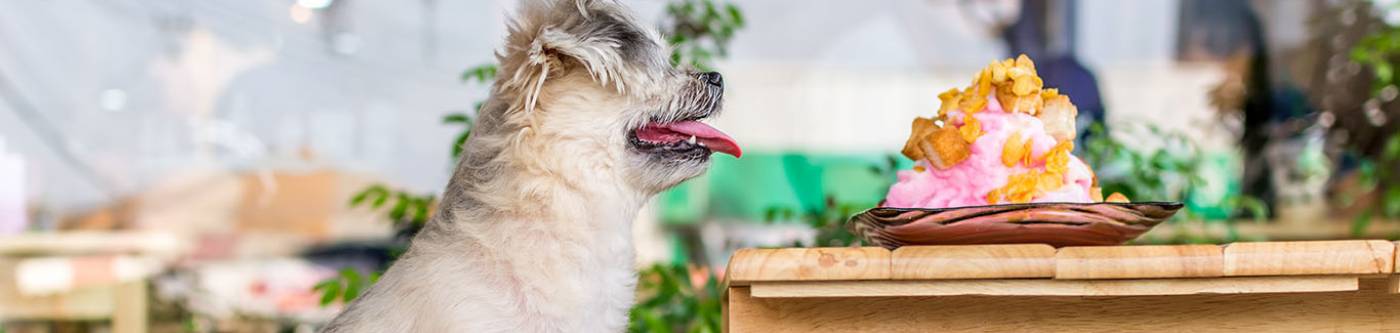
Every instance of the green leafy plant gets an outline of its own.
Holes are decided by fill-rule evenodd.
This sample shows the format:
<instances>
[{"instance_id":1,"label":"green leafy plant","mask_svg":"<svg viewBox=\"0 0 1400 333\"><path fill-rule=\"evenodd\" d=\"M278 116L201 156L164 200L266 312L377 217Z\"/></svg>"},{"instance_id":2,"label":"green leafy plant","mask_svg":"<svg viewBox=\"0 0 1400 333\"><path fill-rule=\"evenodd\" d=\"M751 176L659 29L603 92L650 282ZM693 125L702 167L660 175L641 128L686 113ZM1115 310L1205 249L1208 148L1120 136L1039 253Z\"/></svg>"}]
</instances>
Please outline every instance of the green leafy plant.
<instances>
[{"instance_id":1,"label":"green leafy plant","mask_svg":"<svg viewBox=\"0 0 1400 333\"><path fill-rule=\"evenodd\" d=\"M444 124L460 124L463 128L459 134L455 137L452 149L452 157L455 159L461 156L464 145L471 135L471 130L474 124L474 118L468 114L459 112L460 113L452 113L444 116L443 121Z\"/></svg>"},{"instance_id":2,"label":"green leafy plant","mask_svg":"<svg viewBox=\"0 0 1400 333\"><path fill-rule=\"evenodd\" d=\"M1384 187L1385 179L1396 176L1394 171L1376 165L1395 165L1398 160L1389 152L1390 146L1400 147L1400 133L1389 139L1386 155L1374 160L1362 160L1359 172L1360 186L1353 191L1359 193L1346 193L1342 196L1352 199L1342 199L1347 202L1360 196L1372 194L1378 196L1378 200L1374 205L1364 208L1361 213L1353 217L1351 231L1354 236L1362 236L1371 224L1373 219L1378 217L1391 218L1400 218L1400 187Z\"/></svg>"},{"instance_id":3,"label":"green leafy plant","mask_svg":"<svg viewBox=\"0 0 1400 333\"><path fill-rule=\"evenodd\" d=\"M1135 199L1150 198L1154 200L1184 200L1192 188L1204 184L1198 169L1202 162L1202 157L1194 142L1181 133L1167 133L1154 126L1146 126L1148 140L1163 143L1163 148L1152 151L1142 151L1110 137L1101 124L1093 124L1082 151L1085 162L1099 170L1100 184L1105 194L1117 192Z\"/></svg>"},{"instance_id":4,"label":"green leafy plant","mask_svg":"<svg viewBox=\"0 0 1400 333\"><path fill-rule=\"evenodd\" d=\"M374 184L353 196L350 202L350 207L361 207L365 206L376 210L389 207L386 211L387 217L395 223L400 224L422 225L426 223L436 199L435 195L417 195L401 190L392 190L383 185Z\"/></svg>"},{"instance_id":5,"label":"green leafy plant","mask_svg":"<svg viewBox=\"0 0 1400 333\"><path fill-rule=\"evenodd\" d=\"M1397 84L1396 69L1394 61L1400 54L1400 27L1384 25L1380 29L1363 37L1350 49L1349 56L1352 61L1370 68L1375 78L1372 85L1375 92L1385 87ZM1400 6L1400 4L1392 4L1393 7ZM1397 10L1397 8L1391 8L1387 10Z\"/></svg>"},{"instance_id":6,"label":"green leafy plant","mask_svg":"<svg viewBox=\"0 0 1400 333\"><path fill-rule=\"evenodd\" d=\"M334 303L338 301L348 303L356 298L372 284L379 279L380 273L373 273L367 276L352 268L344 268L339 271L337 275L322 281L313 286L313 290L321 293L320 304L324 306Z\"/></svg>"},{"instance_id":7,"label":"green leafy plant","mask_svg":"<svg viewBox=\"0 0 1400 333\"><path fill-rule=\"evenodd\" d=\"M640 272L638 287L638 302L630 312L630 320L629 331L654 333L671 332L722 332L722 292L725 288L721 286L717 277L707 269L693 269L689 266L674 264L656 264Z\"/></svg>"},{"instance_id":8,"label":"green leafy plant","mask_svg":"<svg viewBox=\"0 0 1400 333\"><path fill-rule=\"evenodd\" d=\"M1385 190L1381 207L1382 213L1388 217L1400 217L1400 186L1391 186ZM1400 165L1400 133L1394 133L1387 141L1380 159L1379 165ZM1387 168L1383 167L1377 169L1375 178L1378 179L1372 183L1378 186L1384 183L1380 180L1392 180L1400 176L1400 172L1393 168Z\"/></svg>"},{"instance_id":9,"label":"green leafy plant","mask_svg":"<svg viewBox=\"0 0 1400 333\"><path fill-rule=\"evenodd\" d=\"M1374 217L1400 218L1400 186L1387 186L1386 184L1400 183L1400 172L1389 166L1400 165L1400 133L1394 133L1386 140L1379 155L1372 158L1362 160L1358 172L1360 186L1352 193L1343 193L1344 201L1351 201L1360 196L1371 194L1377 195L1379 200L1375 205L1366 208L1352 220L1352 234L1356 236L1363 235L1365 230L1369 227Z\"/></svg>"},{"instance_id":10,"label":"green leafy plant","mask_svg":"<svg viewBox=\"0 0 1400 333\"><path fill-rule=\"evenodd\" d=\"M745 20L741 10L733 4L722 4L712 0L677 0L667 5L666 10L669 17L669 25L662 29L673 49L671 60L674 65L687 65L702 70L712 70L712 62L717 58L726 56L728 51L727 47L736 32L744 27Z\"/></svg>"},{"instance_id":11,"label":"green leafy plant","mask_svg":"<svg viewBox=\"0 0 1400 333\"><path fill-rule=\"evenodd\" d=\"M764 222L769 223L774 223L782 221L799 221L815 230L816 234L811 244L795 243L796 247L836 247L861 245L861 240L846 227L847 220L856 213L873 207L873 203L840 202L834 195L826 194L821 203L801 202L798 208L788 207L768 207L764 213ZM874 163L869 168L870 172L877 175L877 179L884 179L892 182L898 169L899 155L887 155L882 163ZM794 183L802 181L794 179ZM890 184L882 184L886 187Z\"/></svg>"},{"instance_id":12,"label":"green leafy plant","mask_svg":"<svg viewBox=\"0 0 1400 333\"><path fill-rule=\"evenodd\" d=\"M1359 197L1373 195L1377 199L1374 205L1365 208L1353 218L1352 231L1354 235L1362 235L1375 217L1400 218L1400 173L1395 170L1400 167L1400 133L1387 133L1378 151L1372 147L1356 146L1364 144L1356 140L1345 147L1348 152L1360 160L1360 166L1357 173L1360 187L1339 194L1341 201L1348 205ZM1371 94L1372 100L1390 100L1380 96L1385 89L1394 90L1400 82L1396 64L1400 61L1400 26L1389 24L1380 24L1378 29L1361 38L1350 50L1349 55L1352 61L1369 69L1373 77ZM1400 3L1373 1L1372 5L1378 16L1390 15L1400 10ZM1374 125L1377 130L1387 130L1381 125Z\"/></svg>"},{"instance_id":13,"label":"green leafy plant","mask_svg":"<svg viewBox=\"0 0 1400 333\"><path fill-rule=\"evenodd\" d=\"M458 158L462 152L463 146L470 136L475 120L474 116L483 106L486 101L479 101L473 104L472 113L462 112L455 112L445 115L442 120L442 124L463 126L461 130L454 140L452 147L452 155L453 159ZM498 68L496 64L485 64L470 68L463 73L462 80L466 82L489 86L496 75Z\"/></svg>"},{"instance_id":14,"label":"green leafy plant","mask_svg":"<svg viewBox=\"0 0 1400 333\"><path fill-rule=\"evenodd\" d=\"M817 232L811 245L799 242L792 245L799 247L830 247L853 246L861 244L860 239L845 226L847 219L858 212L870 208L870 205L837 202L833 196L827 195L824 204L816 208L801 211L786 207L771 207L765 211L765 222L791 221L796 220L812 228Z\"/></svg>"},{"instance_id":15,"label":"green leafy plant","mask_svg":"<svg viewBox=\"0 0 1400 333\"><path fill-rule=\"evenodd\" d=\"M1143 126L1144 132L1138 135L1142 140L1163 143L1161 149L1146 151L1132 147L1127 143L1112 138L1101 124L1093 124L1082 151L1085 162L1096 169L1101 189L1106 195L1116 192L1137 200L1166 201L1184 201L1191 193L1206 185L1200 168L1204 160L1197 144L1185 134L1165 131L1153 126ZM1259 199L1242 195L1238 195L1226 199L1220 204L1227 212L1245 212L1259 223L1268 217L1268 206ZM1210 243L1231 242L1241 239L1232 218L1220 221L1210 221L1224 224L1227 232L1225 239L1210 239L1183 233L1169 243ZM1168 222L1179 225L1189 221L1194 222L1204 220L1188 208L1179 212Z\"/></svg>"},{"instance_id":16,"label":"green leafy plant","mask_svg":"<svg viewBox=\"0 0 1400 333\"><path fill-rule=\"evenodd\" d=\"M461 80L465 82L474 82L484 84L489 84L494 79L497 74L498 68L495 64L485 64L469 68L461 74Z\"/></svg>"}]
</instances>

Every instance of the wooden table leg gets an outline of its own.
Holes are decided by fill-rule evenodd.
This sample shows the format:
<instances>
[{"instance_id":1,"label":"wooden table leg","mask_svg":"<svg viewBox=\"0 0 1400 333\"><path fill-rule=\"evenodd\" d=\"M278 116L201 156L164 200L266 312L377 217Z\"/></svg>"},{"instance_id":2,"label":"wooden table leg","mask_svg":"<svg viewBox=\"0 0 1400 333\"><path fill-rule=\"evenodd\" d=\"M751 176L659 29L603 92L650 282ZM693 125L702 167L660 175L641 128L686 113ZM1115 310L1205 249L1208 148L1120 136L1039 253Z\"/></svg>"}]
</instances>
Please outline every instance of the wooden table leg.
<instances>
[{"instance_id":1,"label":"wooden table leg","mask_svg":"<svg viewBox=\"0 0 1400 333\"><path fill-rule=\"evenodd\" d=\"M112 317L112 333L144 333L148 331L148 298L146 281L133 281L120 284L116 287L115 304Z\"/></svg>"},{"instance_id":2,"label":"wooden table leg","mask_svg":"<svg viewBox=\"0 0 1400 333\"><path fill-rule=\"evenodd\" d=\"M724 330L724 333L729 333L729 322L733 322L729 318L729 302L731 302L734 297L735 288L729 288L729 290L725 291L724 299L720 299L720 320L723 320L720 326L720 330Z\"/></svg>"}]
</instances>

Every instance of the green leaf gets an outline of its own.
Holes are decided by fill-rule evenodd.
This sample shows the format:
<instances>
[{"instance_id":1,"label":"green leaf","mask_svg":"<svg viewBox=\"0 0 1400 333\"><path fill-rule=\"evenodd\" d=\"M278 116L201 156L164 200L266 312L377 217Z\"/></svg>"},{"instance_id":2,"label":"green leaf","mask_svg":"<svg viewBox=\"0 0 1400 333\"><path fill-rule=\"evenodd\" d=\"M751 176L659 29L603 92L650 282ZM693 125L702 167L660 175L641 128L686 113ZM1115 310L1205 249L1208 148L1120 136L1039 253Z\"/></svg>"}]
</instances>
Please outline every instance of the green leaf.
<instances>
[{"instance_id":1,"label":"green leaf","mask_svg":"<svg viewBox=\"0 0 1400 333\"><path fill-rule=\"evenodd\" d=\"M1400 217L1400 187L1391 187L1386 192L1382 203L1383 211L1383 215L1389 217Z\"/></svg>"},{"instance_id":2,"label":"green leaf","mask_svg":"<svg viewBox=\"0 0 1400 333\"><path fill-rule=\"evenodd\" d=\"M688 40L688 36L679 34L669 36L668 41L669 45L678 45L686 43Z\"/></svg>"},{"instance_id":3,"label":"green leaf","mask_svg":"<svg viewBox=\"0 0 1400 333\"><path fill-rule=\"evenodd\" d=\"M1362 159L1358 165L1358 180L1362 187L1369 191L1377 186L1380 180L1377 169L1376 163L1370 160Z\"/></svg>"},{"instance_id":4,"label":"green leaf","mask_svg":"<svg viewBox=\"0 0 1400 333\"><path fill-rule=\"evenodd\" d=\"M183 320L183 328L184 332L203 332L206 330L202 330L198 321L192 314ZM6 332L2 325L0 328L0 333L4 333Z\"/></svg>"},{"instance_id":5,"label":"green leaf","mask_svg":"<svg viewBox=\"0 0 1400 333\"><path fill-rule=\"evenodd\" d=\"M679 65L683 59L682 60L682 55L679 50L677 50L672 52L671 59L671 64L674 66Z\"/></svg>"},{"instance_id":6,"label":"green leaf","mask_svg":"<svg viewBox=\"0 0 1400 333\"><path fill-rule=\"evenodd\" d=\"M346 268L341 271L342 276L346 281L346 285L342 300L347 303L351 302L359 296L361 288L364 287L361 276L357 271L351 268Z\"/></svg>"},{"instance_id":7,"label":"green leaf","mask_svg":"<svg viewBox=\"0 0 1400 333\"><path fill-rule=\"evenodd\" d=\"M389 211L389 216L393 221L397 222L402 220L407 212L408 206L411 200L405 192L398 192L394 207Z\"/></svg>"},{"instance_id":8,"label":"green leaf","mask_svg":"<svg viewBox=\"0 0 1400 333\"><path fill-rule=\"evenodd\" d=\"M333 276L320 282L313 287L313 290L319 290L322 295L320 299L320 305L325 306L331 304L340 296L341 282L338 276Z\"/></svg>"},{"instance_id":9,"label":"green leaf","mask_svg":"<svg viewBox=\"0 0 1400 333\"><path fill-rule=\"evenodd\" d=\"M472 121L471 117L465 113L450 113L444 116L442 120L444 124L462 123L464 124L471 125Z\"/></svg>"},{"instance_id":10,"label":"green leaf","mask_svg":"<svg viewBox=\"0 0 1400 333\"><path fill-rule=\"evenodd\" d=\"M1241 207L1249 211L1254 221L1258 223L1267 222L1269 211L1267 204L1263 201L1254 197L1245 195L1241 195L1236 199Z\"/></svg>"},{"instance_id":11,"label":"green leaf","mask_svg":"<svg viewBox=\"0 0 1400 333\"><path fill-rule=\"evenodd\" d=\"M715 29L716 38L726 40L730 38L734 33L734 27L727 25L723 24L719 24ZM721 54L725 54L725 47L722 45L715 45L716 49L716 53Z\"/></svg>"},{"instance_id":12,"label":"green leaf","mask_svg":"<svg viewBox=\"0 0 1400 333\"><path fill-rule=\"evenodd\" d=\"M366 189L362 190L354 195L350 201L350 207L356 207L363 203L363 202L368 196L372 194L371 187Z\"/></svg>"},{"instance_id":13,"label":"green leaf","mask_svg":"<svg viewBox=\"0 0 1400 333\"><path fill-rule=\"evenodd\" d=\"M376 208L382 205L388 192L388 188L380 184L375 184L365 188L351 198L350 205L352 207L358 207L364 204L366 200L369 200L371 208Z\"/></svg>"},{"instance_id":14,"label":"green leaf","mask_svg":"<svg viewBox=\"0 0 1400 333\"><path fill-rule=\"evenodd\" d=\"M770 207L764 210L764 221L771 223L777 220L777 218L779 211L779 207Z\"/></svg>"},{"instance_id":15,"label":"green leaf","mask_svg":"<svg viewBox=\"0 0 1400 333\"><path fill-rule=\"evenodd\" d=\"M1389 162L1394 162L1400 159L1400 133L1397 133L1389 138L1385 144L1382 155L1382 160Z\"/></svg>"},{"instance_id":16,"label":"green leaf","mask_svg":"<svg viewBox=\"0 0 1400 333\"><path fill-rule=\"evenodd\" d=\"M312 290L317 291L323 291L326 289L330 288L334 285L338 283L338 276L334 276L323 280L319 282L313 286Z\"/></svg>"},{"instance_id":17,"label":"green leaf","mask_svg":"<svg viewBox=\"0 0 1400 333\"><path fill-rule=\"evenodd\" d=\"M430 217L431 213L430 210L433 204L436 200L435 196L429 195L418 199L417 210L414 219L414 223L420 225L425 224Z\"/></svg>"},{"instance_id":18,"label":"green leaf","mask_svg":"<svg viewBox=\"0 0 1400 333\"><path fill-rule=\"evenodd\" d=\"M1366 211L1354 218L1351 224L1351 233L1353 237L1360 237L1364 236L1366 230L1372 222L1373 210L1366 210Z\"/></svg>"},{"instance_id":19,"label":"green leaf","mask_svg":"<svg viewBox=\"0 0 1400 333\"><path fill-rule=\"evenodd\" d=\"M1374 63L1374 68L1377 79L1381 85L1389 84L1393 82L1394 76L1394 71L1392 65L1388 63L1384 62Z\"/></svg>"},{"instance_id":20,"label":"green leaf","mask_svg":"<svg viewBox=\"0 0 1400 333\"><path fill-rule=\"evenodd\" d=\"M1358 47L1352 49L1349 55L1351 60L1360 63L1368 63L1370 58L1370 52L1362 45L1358 45Z\"/></svg>"},{"instance_id":21,"label":"green leaf","mask_svg":"<svg viewBox=\"0 0 1400 333\"><path fill-rule=\"evenodd\" d=\"M452 147L452 153L451 155L454 159L459 158L464 148L465 144L470 137L471 133L470 129L462 131L454 140L454 143Z\"/></svg>"},{"instance_id":22,"label":"green leaf","mask_svg":"<svg viewBox=\"0 0 1400 333\"><path fill-rule=\"evenodd\" d=\"M743 14L737 6L733 4L726 4L725 8L729 15L731 21L736 28L742 28L745 24L745 20Z\"/></svg>"},{"instance_id":23,"label":"green leaf","mask_svg":"<svg viewBox=\"0 0 1400 333\"><path fill-rule=\"evenodd\" d=\"M389 190L385 187L381 185L377 185L374 189L375 193L373 203L372 201L371 207L376 209L383 206L387 202L389 195Z\"/></svg>"},{"instance_id":24,"label":"green leaf","mask_svg":"<svg viewBox=\"0 0 1400 333\"><path fill-rule=\"evenodd\" d=\"M480 65L467 69L462 75L462 80L469 82L483 83L487 83L493 80L497 73L497 67L495 63Z\"/></svg>"},{"instance_id":25,"label":"green leaf","mask_svg":"<svg viewBox=\"0 0 1400 333\"><path fill-rule=\"evenodd\" d=\"M643 322L647 332L660 333L669 333L669 327L657 314L649 312L643 312Z\"/></svg>"}]
</instances>

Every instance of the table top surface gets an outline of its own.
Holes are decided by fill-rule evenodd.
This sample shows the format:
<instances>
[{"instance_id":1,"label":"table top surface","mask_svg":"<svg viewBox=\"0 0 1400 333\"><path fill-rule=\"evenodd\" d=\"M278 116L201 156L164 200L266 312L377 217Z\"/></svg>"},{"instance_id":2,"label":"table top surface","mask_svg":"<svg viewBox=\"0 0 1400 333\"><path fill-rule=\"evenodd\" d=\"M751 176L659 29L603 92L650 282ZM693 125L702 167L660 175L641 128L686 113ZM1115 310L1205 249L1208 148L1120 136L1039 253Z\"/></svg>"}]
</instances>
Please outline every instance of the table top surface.
<instances>
[{"instance_id":1,"label":"table top surface","mask_svg":"<svg viewBox=\"0 0 1400 333\"><path fill-rule=\"evenodd\" d=\"M65 255L119 254L135 254L165 256L175 256L183 253L189 245L174 233L147 231L65 231L63 232L40 232L9 235L0 235L0 256L42 256Z\"/></svg>"},{"instance_id":2,"label":"table top surface","mask_svg":"<svg viewBox=\"0 0 1400 333\"><path fill-rule=\"evenodd\" d=\"M1217 245L1115 246L1053 248L1042 244L944 246L907 246L892 250L875 247L744 249L732 255L725 276L732 287L759 282L918 280L1015 279L1079 280L1250 277L1272 276L1385 275L1396 274L1396 243L1383 240L1341 240L1337 241L1274 242L1247 242Z\"/></svg>"}]
</instances>

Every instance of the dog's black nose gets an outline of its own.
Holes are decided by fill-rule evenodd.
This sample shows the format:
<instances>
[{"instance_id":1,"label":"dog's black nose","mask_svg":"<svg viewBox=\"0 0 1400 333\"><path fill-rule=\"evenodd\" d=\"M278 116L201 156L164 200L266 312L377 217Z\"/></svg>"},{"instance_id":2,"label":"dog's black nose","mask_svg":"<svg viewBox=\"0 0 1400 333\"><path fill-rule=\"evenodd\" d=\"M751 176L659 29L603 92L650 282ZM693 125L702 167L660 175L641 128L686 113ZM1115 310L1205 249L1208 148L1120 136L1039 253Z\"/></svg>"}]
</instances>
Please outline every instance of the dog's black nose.
<instances>
[{"instance_id":1,"label":"dog's black nose","mask_svg":"<svg viewBox=\"0 0 1400 333\"><path fill-rule=\"evenodd\" d=\"M721 74L717 72L708 72L703 74L702 73L702 78L711 85L718 87L723 87L723 79Z\"/></svg>"}]
</instances>

